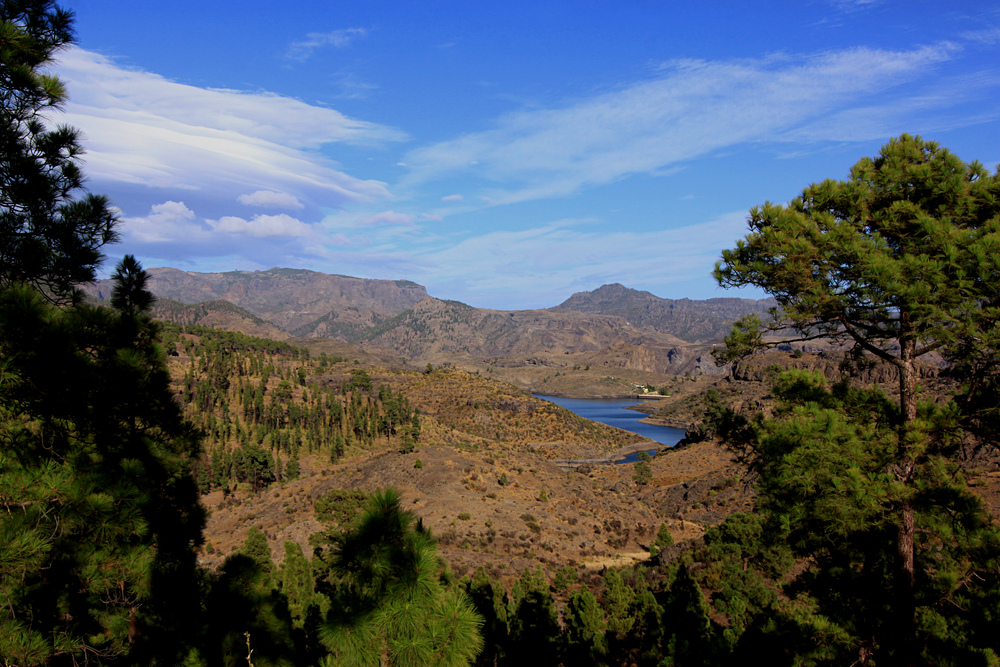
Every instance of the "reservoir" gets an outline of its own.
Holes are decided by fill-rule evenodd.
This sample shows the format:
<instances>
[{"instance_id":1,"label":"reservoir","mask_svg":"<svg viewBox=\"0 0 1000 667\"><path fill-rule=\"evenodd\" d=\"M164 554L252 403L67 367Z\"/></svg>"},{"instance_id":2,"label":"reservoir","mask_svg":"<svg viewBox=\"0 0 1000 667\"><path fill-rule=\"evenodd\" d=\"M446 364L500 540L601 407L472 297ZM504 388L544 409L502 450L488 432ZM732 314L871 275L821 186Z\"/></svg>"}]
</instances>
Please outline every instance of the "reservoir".
<instances>
[{"instance_id":1,"label":"reservoir","mask_svg":"<svg viewBox=\"0 0 1000 667\"><path fill-rule=\"evenodd\" d=\"M664 426L643 423L639 421L648 415L644 413L625 408L638 404L635 399L581 399L557 397L535 394L536 397L559 405L584 418L633 432L669 447L676 445L686 434L685 430ZM628 456L622 463L636 460L637 454Z\"/></svg>"}]
</instances>

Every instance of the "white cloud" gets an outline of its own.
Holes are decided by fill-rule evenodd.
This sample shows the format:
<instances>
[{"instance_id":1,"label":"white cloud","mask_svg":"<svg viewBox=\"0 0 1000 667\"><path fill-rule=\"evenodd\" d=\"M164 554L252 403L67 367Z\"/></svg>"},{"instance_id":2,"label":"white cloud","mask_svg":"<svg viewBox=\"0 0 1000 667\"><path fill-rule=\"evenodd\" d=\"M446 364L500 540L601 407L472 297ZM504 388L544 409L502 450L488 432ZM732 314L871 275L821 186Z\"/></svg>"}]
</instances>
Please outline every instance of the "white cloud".
<instances>
[{"instance_id":1,"label":"white cloud","mask_svg":"<svg viewBox=\"0 0 1000 667\"><path fill-rule=\"evenodd\" d=\"M86 170L92 180L191 190L233 198L250 190L274 189L304 194L326 206L339 206L347 202L369 202L390 197L384 182L350 177L317 152L322 147L336 142L364 145L403 140L406 135L391 128L350 118L334 110L310 105L297 100L268 93L205 89L174 82L152 73L122 68L106 57L72 47L61 53L58 74L67 84L70 99L63 118L54 119L81 128L88 153Z\"/></svg>"},{"instance_id":2,"label":"white cloud","mask_svg":"<svg viewBox=\"0 0 1000 667\"><path fill-rule=\"evenodd\" d=\"M193 237L204 237L208 231L195 220L195 213L182 202L169 201L153 206L148 217L127 217L122 220L123 230L127 238L146 243L167 243L183 239L187 240Z\"/></svg>"},{"instance_id":3,"label":"white cloud","mask_svg":"<svg viewBox=\"0 0 1000 667\"><path fill-rule=\"evenodd\" d=\"M263 207L289 208L300 209L304 207L302 203L295 196L288 193L265 190L259 190L250 194L243 194L238 197L238 201L245 205Z\"/></svg>"},{"instance_id":4,"label":"white cloud","mask_svg":"<svg viewBox=\"0 0 1000 667\"><path fill-rule=\"evenodd\" d=\"M323 33L315 32L308 34L305 39L296 41L289 46L286 57L293 60L304 61L311 57L316 50L326 47L345 48L349 46L354 39L363 37L367 35L367 30L363 28L349 28L347 29L335 30Z\"/></svg>"},{"instance_id":5,"label":"white cloud","mask_svg":"<svg viewBox=\"0 0 1000 667\"><path fill-rule=\"evenodd\" d=\"M458 201L463 201L464 197L460 194L451 194L453 195L448 195L441 198L441 201L447 202Z\"/></svg>"},{"instance_id":6,"label":"white cloud","mask_svg":"<svg viewBox=\"0 0 1000 667\"><path fill-rule=\"evenodd\" d=\"M262 215L254 216L250 221L234 216L224 216L214 225L214 229L233 234L243 234L259 238L270 237L302 237L310 234L310 226L286 214L278 215Z\"/></svg>"},{"instance_id":7,"label":"white cloud","mask_svg":"<svg viewBox=\"0 0 1000 667\"><path fill-rule=\"evenodd\" d=\"M806 56L775 55L764 59L726 62L678 61L665 64L664 75L561 108L522 111L500 118L495 128L410 151L405 160L413 169L403 184L411 187L458 172L468 172L468 165L478 162L477 173L500 186L483 201L503 203L570 194L584 187L609 183L636 172L653 174L684 161L745 142L787 140L798 127L811 123L821 126L824 118L868 100L884 98L891 91L934 71L936 66L952 57L959 47L948 43L905 51L892 51L864 48ZM877 137L883 126L850 128L853 136ZM834 129L823 139L839 139ZM955 103L938 99L939 108Z\"/></svg>"}]
</instances>

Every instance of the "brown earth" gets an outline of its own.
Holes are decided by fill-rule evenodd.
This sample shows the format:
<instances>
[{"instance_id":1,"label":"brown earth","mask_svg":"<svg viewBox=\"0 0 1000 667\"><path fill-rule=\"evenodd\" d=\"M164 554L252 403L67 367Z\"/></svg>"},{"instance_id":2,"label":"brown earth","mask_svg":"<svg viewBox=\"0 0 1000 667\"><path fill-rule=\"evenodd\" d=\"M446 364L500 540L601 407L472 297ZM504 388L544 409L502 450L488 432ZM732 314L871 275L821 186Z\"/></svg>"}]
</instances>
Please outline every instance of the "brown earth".
<instances>
[{"instance_id":1,"label":"brown earth","mask_svg":"<svg viewBox=\"0 0 1000 667\"><path fill-rule=\"evenodd\" d=\"M651 461L652 481L642 487L633 482L634 464L579 463L589 459L610 458L649 444L630 434L589 422L496 378L510 378L510 367L488 365L472 373L456 369L415 372L391 367L369 368L374 384L387 383L421 409L422 442L413 453L400 454L395 446L353 451L336 465L315 457L302 459L302 478L269 488L256 497L242 491L225 500L218 491L203 498L211 513L205 535L212 551L203 550L201 562L214 567L241 545L251 524L261 527L271 540L273 558L282 558L284 540L295 540L309 552L308 536L322 528L313 515L314 501L331 489L373 490L390 486L401 490L404 506L417 514L439 539L441 552L457 575L469 574L478 566L507 581L526 567L542 564L549 573L565 565L584 571L649 559L649 546L660 524L666 524L680 550L733 512L750 510L754 499L745 471L721 444L711 439L663 451ZM779 367L813 368L839 378L840 362L830 350L822 354L797 356L787 352L772 352L736 369L734 376L693 378L636 371L613 377L602 370L581 368L551 373L552 367L539 366L536 375L521 376L519 382L566 395L627 395L638 383L662 387L667 395L638 406L654 421L692 429L702 420L706 389L716 389L722 402L744 412L768 411L773 401L765 378ZM986 449L965 462L965 475L996 517L1000 515L1000 464ZM938 368L926 367L921 372L925 395L944 397L953 384ZM861 386L883 383L890 393L896 378L883 368L871 367L854 377ZM342 383L354 365L346 364L343 371L324 375L322 382Z\"/></svg>"},{"instance_id":2,"label":"brown earth","mask_svg":"<svg viewBox=\"0 0 1000 667\"><path fill-rule=\"evenodd\" d=\"M661 523L666 523L675 541L696 538L730 512L749 507L750 497L743 493L738 470L729 453L714 443L705 442L664 452L652 460L653 480L642 488L633 482L634 465L601 464L572 470L561 468L543 453L521 452L486 447L424 446L407 455L391 450L364 452L335 465L304 458L302 478L269 489L257 497L242 494L224 500L220 491L203 497L211 513L205 535L213 553L202 552L202 563L213 568L241 545L251 524L260 527L270 538L274 560L282 558L284 540L296 541L309 553L308 536L322 528L313 515L313 503L330 489L372 490L392 486L402 493L404 507L416 513L438 538L442 554L459 576L480 566L505 579L539 563L551 570L567 565L578 569L599 569L610 564L626 565L649 557L649 547ZM506 485L498 483L506 474Z\"/></svg>"}]
</instances>

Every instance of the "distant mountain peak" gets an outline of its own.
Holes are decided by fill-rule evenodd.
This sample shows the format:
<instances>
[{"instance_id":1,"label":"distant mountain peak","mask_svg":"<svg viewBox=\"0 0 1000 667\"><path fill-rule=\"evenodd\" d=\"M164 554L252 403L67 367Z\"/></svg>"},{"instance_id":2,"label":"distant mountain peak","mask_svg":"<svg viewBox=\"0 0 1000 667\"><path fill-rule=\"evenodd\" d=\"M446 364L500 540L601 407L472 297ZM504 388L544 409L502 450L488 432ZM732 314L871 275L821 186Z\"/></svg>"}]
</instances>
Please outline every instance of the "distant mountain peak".
<instances>
[{"instance_id":1,"label":"distant mountain peak","mask_svg":"<svg viewBox=\"0 0 1000 667\"><path fill-rule=\"evenodd\" d=\"M668 333L690 342L715 340L720 339L728 333L732 322L743 315L757 313L761 315L776 304L772 299L760 301L735 298L718 298L703 300L680 299L675 300L658 297L649 292L626 287L618 282L604 285L590 292L578 292L552 310L568 310L592 314L620 316L637 328L645 328Z\"/></svg>"}]
</instances>

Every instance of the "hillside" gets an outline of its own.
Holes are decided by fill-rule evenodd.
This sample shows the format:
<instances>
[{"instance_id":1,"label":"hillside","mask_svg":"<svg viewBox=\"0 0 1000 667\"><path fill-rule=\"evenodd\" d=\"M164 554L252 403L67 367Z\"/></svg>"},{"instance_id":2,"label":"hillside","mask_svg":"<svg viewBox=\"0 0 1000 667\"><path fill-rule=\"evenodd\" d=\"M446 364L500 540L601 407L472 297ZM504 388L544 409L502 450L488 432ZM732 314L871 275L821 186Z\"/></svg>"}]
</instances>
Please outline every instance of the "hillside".
<instances>
[{"instance_id":1,"label":"hillside","mask_svg":"<svg viewBox=\"0 0 1000 667\"><path fill-rule=\"evenodd\" d=\"M402 356L415 365L457 363L479 368L485 361L494 366L569 365L595 365L671 374L718 373L701 342L721 339L735 318L748 313L764 313L774 302L719 298L705 301L664 299L617 284L574 295L555 308L524 311L497 311L429 297L424 287L410 281L364 279L297 269L275 268L265 271L235 271L219 273L197 273L168 268L149 268L149 289L163 301L157 309L158 317L179 323L204 325L274 338L325 338L364 345L372 351ZM103 280L83 287L94 299L108 299L112 282ZM225 302L239 308L227 310ZM199 307L185 310L182 305Z\"/></svg>"},{"instance_id":2,"label":"hillside","mask_svg":"<svg viewBox=\"0 0 1000 667\"><path fill-rule=\"evenodd\" d=\"M696 537L728 512L747 505L747 498L727 480L738 474L728 453L710 444L679 450L654 461L652 482L641 488L633 482L633 465L565 465L566 461L602 459L651 444L634 434L589 421L507 384L459 370L406 371L323 354L313 356L285 343L204 329L167 328L163 340L169 350L174 389L189 418L205 433L204 453L196 468L204 504L211 510L201 562L212 567L241 545L250 526L261 526L270 540L274 558L281 559L284 540L296 541L308 550L308 536L319 529L312 505L331 489L370 491L392 485L402 492L406 503L432 528L456 574L469 573L481 564L497 577L508 578L537 563L583 571L645 559L655 531L665 521L677 540ZM686 382L676 392L697 391L700 383Z\"/></svg>"},{"instance_id":3,"label":"hillside","mask_svg":"<svg viewBox=\"0 0 1000 667\"><path fill-rule=\"evenodd\" d=\"M152 313L156 319L177 324L209 327L278 340L285 340L290 336L273 324L228 301L222 300L207 301L193 304L186 304L160 296L154 303Z\"/></svg>"},{"instance_id":4,"label":"hillside","mask_svg":"<svg viewBox=\"0 0 1000 667\"><path fill-rule=\"evenodd\" d=\"M603 286L591 292L578 292L551 311L572 311L591 314L623 317L633 327L669 333L689 343L721 340L729 331L731 323L741 316L748 314L764 315L778 303L773 299L756 300L735 298L716 298L704 300L679 299L675 300L658 297L647 291L639 291L617 283Z\"/></svg>"},{"instance_id":5,"label":"hillside","mask_svg":"<svg viewBox=\"0 0 1000 667\"><path fill-rule=\"evenodd\" d=\"M494 366L546 366L557 367L585 363L673 374L691 371L696 355L690 353L691 346L670 334L637 329L618 317L538 310L526 311L498 311L474 308L461 303L427 298L412 308L368 332L363 338L364 342L393 350L417 364L480 360L487 360Z\"/></svg>"},{"instance_id":6,"label":"hillside","mask_svg":"<svg viewBox=\"0 0 1000 667\"><path fill-rule=\"evenodd\" d=\"M186 272L171 268L153 268L148 270L150 290L154 295L187 304L224 300L268 321L289 335L343 338L370 327L411 307L427 296L425 288L410 281L363 279L297 269L274 268L266 271L235 271L219 273ZM111 291L111 280L102 280L85 287L86 293L107 298Z\"/></svg>"}]
</instances>

